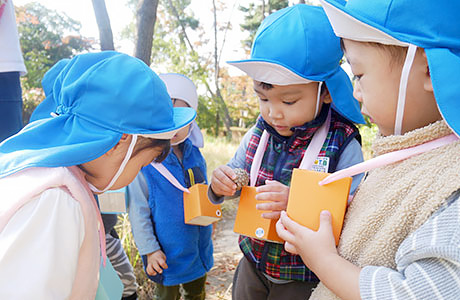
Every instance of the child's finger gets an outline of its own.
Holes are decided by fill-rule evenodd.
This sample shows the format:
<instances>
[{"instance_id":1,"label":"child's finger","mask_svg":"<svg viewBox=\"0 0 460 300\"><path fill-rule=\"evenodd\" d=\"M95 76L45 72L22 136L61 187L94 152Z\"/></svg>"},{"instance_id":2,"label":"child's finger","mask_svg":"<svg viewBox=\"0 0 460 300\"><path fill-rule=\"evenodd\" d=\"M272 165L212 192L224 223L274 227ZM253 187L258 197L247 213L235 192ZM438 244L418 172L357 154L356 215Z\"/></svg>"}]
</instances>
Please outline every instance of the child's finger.
<instances>
[{"instance_id":1,"label":"child's finger","mask_svg":"<svg viewBox=\"0 0 460 300\"><path fill-rule=\"evenodd\" d=\"M153 267L157 273L158 272L160 274L162 274L163 270L162 269L158 263L158 261L154 261L156 262L153 262Z\"/></svg>"},{"instance_id":2,"label":"child's finger","mask_svg":"<svg viewBox=\"0 0 460 300\"><path fill-rule=\"evenodd\" d=\"M218 179L217 178L213 178L213 181L211 185L212 191L217 195L221 195L228 196L233 195L236 191L236 186L235 184L234 188L231 186L229 186L222 182Z\"/></svg>"},{"instance_id":3,"label":"child's finger","mask_svg":"<svg viewBox=\"0 0 460 300\"><path fill-rule=\"evenodd\" d=\"M282 211L281 214L280 220L286 229L290 232L298 232L302 230L311 230L301 225L289 218L285 211Z\"/></svg>"},{"instance_id":4,"label":"child's finger","mask_svg":"<svg viewBox=\"0 0 460 300\"><path fill-rule=\"evenodd\" d=\"M280 218L280 211L273 211L271 212L263 213L261 216L266 219L271 219L276 220Z\"/></svg>"},{"instance_id":5,"label":"child's finger","mask_svg":"<svg viewBox=\"0 0 460 300\"><path fill-rule=\"evenodd\" d=\"M267 192L280 192L282 191L287 187L282 184L276 181L271 181L267 180L265 185L259 186L256 188L256 192L258 193Z\"/></svg>"},{"instance_id":6,"label":"child's finger","mask_svg":"<svg viewBox=\"0 0 460 300\"><path fill-rule=\"evenodd\" d=\"M285 242L285 243L284 247L286 251L292 254L298 254L297 250L295 246L288 242Z\"/></svg>"},{"instance_id":7,"label":"child's finger","mask_svg":"<svg viewBox=\"0 0 460 300\"><path fill-rule=\"evenodd\" d=\"M281 221L281 218L276 224L276 230L278 234L278 236L284 240L285 241L291 243L295 240L295 236L287 230Z\"/></svg>"},{"instance_id":8,"label":"child's finger","mask_svg":"<svg viewBox=\"0 0 460 300\"><path fill-rule=\"evenodd\" d=\"M286 210L287 204L283 202L267 202L263 203L259 203L256 205L256 209L260 210L269 211L275 211L279 212L283 210Z\"/></svg>"},{"instance_id":9,"label":"child's finger","mask_svg":"<svg viewBox=\"0 0 460 300\"><path fill-rule=\"evenodd\" d=\"M168 266L165 259L160 259L159 262L159 266L163 269L167 269L168 267Z\"/></svg>"},{"instance_id":10,"label":"child's finger","mask_svg":"<svg viewBox=\"0 0 460 300\"><path fill-rule=\"evenodd\" d=\"M230 166L223 165L225 166L221 166L221 168L222 172L232 180L235 180L237 176L236 175L232 168L228 167Z\"/></svg>"},{"instance_id":11,"label":"child's finger","mask_svg":"<svg viewBox=\"0 0 460 300\"><path fill-rule=\"evenodd\" d=\"M155 276L157 274L152 265L150 264L148 264L146 268L146 270L147 274L151 276Z\"/></svg>"},{"instance_id":12,"label":"child's finger","mask_svg":"<svg viewBox=\"0 0 460 300\"><path fill-rule=\"evenodd\" d=\"M288 196L284 194L277 192L264 192L256 194L256 200L261 201L281 201L285 202Z\"/></svg>"},{"instance_id":13,"label":"child's finger","mask_svg":"<svg viewBox=\"0 0 460 300\"><path fill-rule=\"evenodd\" d=\"M326 231L331 233L329 234L333 234L332 225L331 215L329 211L325 210L323 210L320 215L320 224L318 232L319 231Z\"/></svg>"},{"instance_id":14,"label":"child's finger","mask_svg":"<svg viewBox=\"0 0 460 300\"><path fill-rule=\"evenodd\" d=\"M221 172L217 172L212 176L214 176L213 180L215 179L223 185L228 188L232 188L236 189L237 186L236 185L229 175L221 170L219 171ZM232 173L234 171L230 169Z\"/></svg>"}]
</instances>

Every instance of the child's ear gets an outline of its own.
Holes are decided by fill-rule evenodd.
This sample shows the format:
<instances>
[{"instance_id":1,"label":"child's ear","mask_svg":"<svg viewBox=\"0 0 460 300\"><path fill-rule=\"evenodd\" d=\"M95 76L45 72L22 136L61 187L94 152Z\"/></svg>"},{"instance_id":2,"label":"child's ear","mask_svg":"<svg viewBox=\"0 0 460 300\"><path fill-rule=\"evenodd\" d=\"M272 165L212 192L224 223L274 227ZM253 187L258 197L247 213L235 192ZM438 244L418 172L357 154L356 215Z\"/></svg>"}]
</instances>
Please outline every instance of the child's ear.
<instances>
[{"instance_id":1,"label":"child's ear","mask_svg":"<svg viewBox=\"0 0 460 300\"><path fill-rule=\"evenodd\" d=\"M126 134L122 134L122 136L116 145L104 154L109 156L114 155L112 154L117 153L119 149L126 147L124 146L129 146L131 139L129 139L129 136L131 135Z\"/></svg>"},{"instance_id":2,"label":"child's ear","mask_svg":"<svg viewBox=\"0 0 460 300\"><path fill-rule=\"evenodd\" d=\"M427 61L427 57L425 51L423 51L422 56L422 61L423 67L425 71L423 75L423 83L424 89L428 92L433 92L433 87L431 79L430 71L429 66Z\"/></svg>"},{"instance_id":3,"label":"child's ear","mask_svg":"<svg viewBox=\"0 0 460 300\"><path fill-rule=\"evenodd\" d=\"M326 90L321 97L322 102L325 104L330 104L332 101L332 99L330 95L329 91Z\"/></svg>"}]
</instances>

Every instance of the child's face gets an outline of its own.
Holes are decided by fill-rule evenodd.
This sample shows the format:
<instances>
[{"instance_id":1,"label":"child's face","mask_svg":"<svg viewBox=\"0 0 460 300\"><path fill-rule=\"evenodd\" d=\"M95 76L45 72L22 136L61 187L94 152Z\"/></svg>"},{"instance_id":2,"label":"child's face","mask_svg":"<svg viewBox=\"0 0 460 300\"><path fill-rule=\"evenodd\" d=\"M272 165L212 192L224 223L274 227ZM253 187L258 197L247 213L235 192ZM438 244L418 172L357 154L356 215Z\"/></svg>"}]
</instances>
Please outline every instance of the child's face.
<instances>
[{"instance_id":1,"label":"child's face","mask_svg":"<svg viewBox=\"0 0 460 300\"><path fill-rule=\"evenodd\" d=\"M96 159L80 165L84 171L86 180L100 190L104 189L110 182L120 167L125 157L132 139L132 135L124 134L120 140L116 145L103 155ZM136 152L137 144L132 155L122 172L110 190L114 190L122 188L132 182L139 172L142 167L146 166L162 154L163 149L161 146L157 147L148 147Z\"/></svg>"},{"instance_id":2,"label":"child's face","mask_svg":"<svg viewBox=\"0 0 460 300\"><path fill-rule=\"evenodd\" d=\"M161 154L161 148L147 148L142 150L141 150L131 157L124 169L122 173L113 186L109 190L114 190L119 189L131 183L140 171L142 167L146 166L156 159L155 158Z\"/></svg>"},{"instance_id":3,"label":"child's face","mask_svg":"<svg viewBox=\"0 0 460 300\"><path fill-rule=\"evenodd\" d=\"M370 117L371 121L378 125L380 133L385 136L393 134L397 107L399 88L403 62L395 59L383 49L364 43L344 39L345 54L354 74L357 79L354 86L354 97L362 103L362 113ZM418 50L409 76L406 94L406 99L402 129L403 133L422 127L441 119L434 96L426 58L423 52Z\"/></svg>"},{"instance_id":4,"label":"child's face","mask_svg":"<svg viewBox=\"0 0 460 300\"><path fill-rule=\"evenodd\" d=\"M179 130L171 140L171 145L175 145L177 142L181 141L185 140L184 139L187 135L189 131L189 129L191 125L190 124ZM180 99L173 99L175 98L172 99L173 103L173 107L190 107L186 102Z\"/></svg>"},{"instance_id":5,"label":"child's face","mask_svg":"<svg viewBox=\"0 0 460 300\"><path fill-rule=\"evenodd\" d=\"M319 83L297 84L284 86L276 85L269 89L264 89L259 81L254 81L254 89L259 98L259 105L261 114L265 121L275 129L281 136L289 136L294 135L290 128L302 125L314 119L317 99L318 87ZM329 103L331 98L322 97L318 111L321 109L322 103Z\"/></svg>"}]
</instances>

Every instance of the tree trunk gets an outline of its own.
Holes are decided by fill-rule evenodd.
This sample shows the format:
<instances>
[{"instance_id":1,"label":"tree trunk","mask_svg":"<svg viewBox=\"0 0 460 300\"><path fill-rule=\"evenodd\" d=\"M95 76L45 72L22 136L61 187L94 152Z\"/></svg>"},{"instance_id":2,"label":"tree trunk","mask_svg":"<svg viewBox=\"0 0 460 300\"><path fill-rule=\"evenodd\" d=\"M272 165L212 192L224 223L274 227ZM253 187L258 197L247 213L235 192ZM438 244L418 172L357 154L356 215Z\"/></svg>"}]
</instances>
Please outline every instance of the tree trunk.
<instances>
[{"instance_id":1,"label":"tree trunk","mask_svg":"<svg viewBox=\"0 0 460 300\"><path fill-rule=\"evenodd\" d=\"M219 111L217 111L216 114L215 129L215 137L218 137L219 133L220 117Z\"/></svg>"},{"instance_id":2,"label":"tree trunk","mask_svg":"<svg viewBox=\"0 0 460 300\"><path fill-rule=\"evenodd\" d=\"M112 33L110 21L104 0L92 0L93 7L99 31L101 51L110 50L114 50L113 34Z\"/></svg>"},{"instance_id":3,"label":"tree trunk","mask_svg":"<svg viewBox=\"0 0 460 300\"><path fill-rule=\"evenodd\" d=\"M299 3L302 4L306 4L305 0L300 0Z\"/></svg>"},{"instance_id":4,"label":"tree trunk","mask_svg":"<svg viewBox=\"0 0 460 300\"><path fill-rule=\"evenodd\" d=\"M219 109L222 109L224 113L224 117L223 119L227 132L227 139L231 139L232 135L231 128L230 130L231 124L231 120L228 109L222 96L220 91L219 84L219 71L220 73L219 66L218 58L217 35L217 11L216 7L215 0L212 0L213 4L214 26L214 63L215 79L214 77L216 92L216 99L220 105Z\"/></svg>"},{"instance_id":5,"label":"tree trunk","mask_svg":"<svg viewBox=\"0 0 460 300\"><path fill-rule=\"evenodd\" d=\"M153 40L154 27L155 23L158 4L158 0L140 0L137 7L136 16L137 25L136 32L136 38L135 45L134 56L142 60L148 65L150 65L151 61L152 46Z\"/></svg>"},{"instance_id":6,"label":"tree trunk","mask_svg":"<svg viewBox=\"0 0 460 300\"><path fill-rule=\"evenodd\" d=\"M265 17L265 0L262 0L262 21Z\"/></svg>"}]
</instances>

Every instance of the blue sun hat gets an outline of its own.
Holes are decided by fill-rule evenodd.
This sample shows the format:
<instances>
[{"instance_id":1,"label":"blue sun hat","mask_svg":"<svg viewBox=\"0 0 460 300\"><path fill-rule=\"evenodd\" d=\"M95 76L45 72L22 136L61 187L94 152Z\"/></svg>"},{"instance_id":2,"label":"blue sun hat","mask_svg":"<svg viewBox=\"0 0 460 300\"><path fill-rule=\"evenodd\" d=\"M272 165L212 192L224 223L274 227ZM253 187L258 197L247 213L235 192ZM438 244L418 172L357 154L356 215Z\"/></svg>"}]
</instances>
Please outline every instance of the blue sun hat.
<instances>
[{"instance_id":1,"label":"blue sun hat","mask_svg":"<svg viewBox=\"0 0 460 300\"><path fill-rule=\"evenodd\" d=\"M321 7L312 6L304 4L299 4L282 9L266 17L258 29L252 46L250 59L228 62L229 64L239 68L250 76L254 80L271 84L281 85L304 84L314 82L324 82L329 90L335 109L346 118L356 123L365 123L360 111L359 102L353 97L353 88L348 76L340 66L340 61L343 55L340 45L340 40L334 33L325 13Z\"/></svg>"},{"instance_id":2,"label":"blue sun hat","mask_svg":"<svg viewBox=\"0 0 460 300\"><path fill-rule=\"evenodd\" d=\"M330 20L335 32L339 37L364 42L375 42L383 44L408 47L408 52L401 77L400 94L395 125L395 133L398 134L398 127L401 127L405 98L405 89L413 58L417 47L423 48L426 54L435 96L439 110L446 122L455 133L460 137L460 88L458 84L460 76L460 1L444 0L435 1L427 0L395 0L391 1L383 0L350 0L345 4L340 1L328 0L320 0Z\"/></svg>"},{"instance_id":3,"label":"blue sun hat","mask_svg":"<svg viewBox=\"0 0 460 300\"><path fill-rule=\"evenodd\" d=\"M196 113L192 108L174 108L163 81L146 65L138 59L113 51L105 51L98 53L83 54L57 64L46 74L42 83L47 98L38 106L31 122L18 133L0 144L0 178L29 167L63 167L81 164L98 158L117 144L123 134L132 134L131 153L126 155L128 161L138 135L158 139L170 139L179 130L194 120Z\"/></svg>"}]
</instances>

